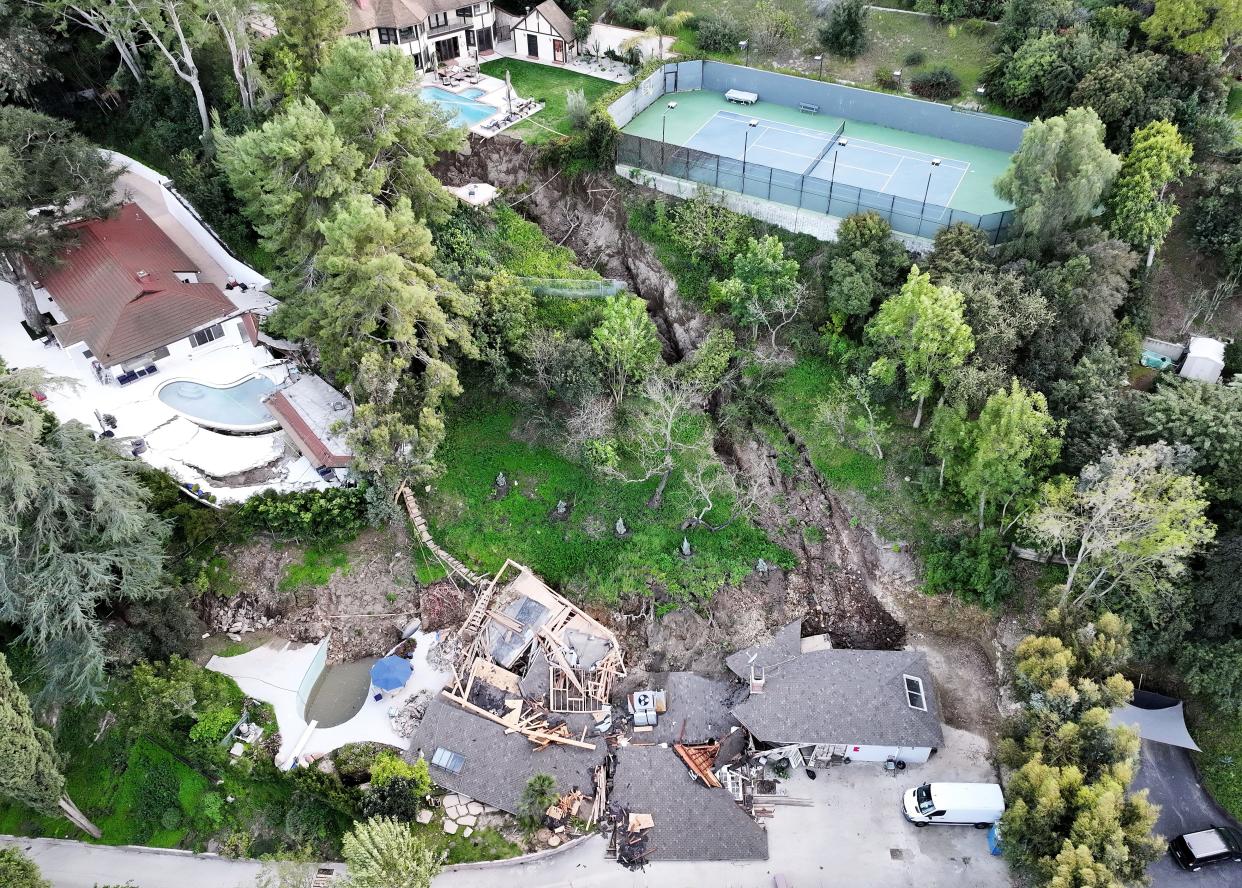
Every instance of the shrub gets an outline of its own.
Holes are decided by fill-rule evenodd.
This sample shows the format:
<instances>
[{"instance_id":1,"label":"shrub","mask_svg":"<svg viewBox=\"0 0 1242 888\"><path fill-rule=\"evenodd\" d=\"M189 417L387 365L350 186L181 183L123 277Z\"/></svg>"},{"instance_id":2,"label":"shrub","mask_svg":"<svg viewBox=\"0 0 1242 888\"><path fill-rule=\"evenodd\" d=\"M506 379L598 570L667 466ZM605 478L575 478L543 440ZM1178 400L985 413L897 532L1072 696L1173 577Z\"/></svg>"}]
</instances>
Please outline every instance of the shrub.
<instances>
[{"instance_id":1,"label":"shrub","mask_svg":"<svg viewBox=\"0 0 1242 888\"><path fill-rule=\"evenodd\" d=\"M868 23L868 9L865 0L839 0L829 10L826 21L818 28L818 38L821 46L828 52L851 59L856 58L866 51L869 43Z\"/></svg>"},{"instance_id":2,"label":"shrub","mask_svg":"<svg viewBox=\"0 0 1242 888\"><path fill-rule=\"evenodd\" d=\"M363 795L362 808L365 817L388 816L407 821L413 820L418 813L423 795L414 781L403 777L394 777L382 784L373 784L371 789Z\"/></svg>"},{"instance_id":3,"label":"shrub","mask_svg":"<svg viewBox=\"0 0 1242 888\"><path fill-rule=\"evenodd\" d=\"M328 809L313 796L304 792L295 792L291 798L284 820L285 833L298 845L322 842L330 836L332 827L332 819Z\"/></svg>"},{"instance_id":4,"label":"shrub","mask_svg":"<svg viewBox=\"0 0 1242 888\"><path fill-rule=\"evenodd\" d=\"M202 743L214 743L223 739L240 717L240 713L234 708L230 706L218 706L205 711L190 729L189 734L190 739Z\"/></svg>"},{"instance_id":5,"label":"shrub","mask_svg":"<svg viewBox=\"0 0 1242 888\"><path fill-rule=\"evenodd\" d=\"M1007 547L995 529L987 529L978 535L958 537L937 537L924 554L924 587L927 592L956 594L963 599L987 607L993 607L1013 593L1015 587L1013 578L1007 564Z\"/></svg>"},{"instance_id":6,"label":"shrub","mask_svg":"<svg viewBox=\"0 0 1242 888\"><path fill-rule=\"evenodd\" d=\"M697 18L697 31L696 44L698 48L706 52L726 53L736 50L739 42L746 37L746 31L729 13L717 13Z\"/></svg>"},{"instance_id":7,"label":"shrub","mask_svg":"<svg viewBox=\"0 0 1242 888\"><path fill-rule=\"evenodd\" d=\"M182 820L182 812L177 808L170 808L165 810L160 819L160 824L163 830L175 830L180 827Z\"/></svg>"},{"instance_id":8,"label":"shrub","mask_svg":"<svg viewBox=\"0 0 1242 888\"><path fill-rule=\"evenodd\" d=\"M917 50L907 54L903 60L903 64L908 67L917 67L923 65L926 60L925 54L921 51Z\"/></svg>"},{"instance_id":9,"label":"shrub","mask_svg":"<svg viewBox=\"0 0 1242 888\"><path fill-rule=\"evenodd\" d=\"M557 799L555 780L552 776L545 774L536 774L530 778L524 789L519 806L519 819L526 828L532 830L537 829L543 821L546 811Z\"/></svg>"},{"instance_id":10,"label":"shrub","mask_svg":"<svg viewBox=\"0 0 1242 888\"><path fill-rule=\"evenodd\" d=\"M947 100L960 96L962 89L961 81L952 71L944 67L940 67L931 70L915 74L910 80L910 89L914 94L924 98L936 100Z\"/></svg>"},{"instance_id":11,"label":"shrub","mask_svg":"<svg viewBox=\"0 0 1242 888\"><path fill-rule=\"evenodd\" d=\"M892 90L900 90L900 83L892 70L885 67L877 67L873 73L873 78L876 85L883 89Z\"/></svg>"},{"instance_id":12,"label":"shrub","mask_svg":"<svg viewBox=\"0 0 1242 888\"><path fill-rule=\"evenodd\" d=\"M1238 338L1226 345L1224 355L1224 369L1223 371L1226 376L1242 374L1242 338Z\"/></svg>"},{"instance_id":13,"label":"shrub","mask_svg":"<svg viewBox=\"0 0 1242 888\"><path fill-rule=\"evenodd\" d=\"M236 508L234 515L236 523L244 530L269 533L280 539L352 539L367 525L367 495L365 486L348 488L332 488L324 490L283 493L268 491L248 499Z\"/></svg>"},{"instance_id":14,"label":"shrub","mask_svg":"<svg viewBox=\"0 0 1242 888\"><path fill-rule=\"evenodd\" d=\"M214 830L219 828L224 820L224 799L219 793L209 792L202 795L199 801L197 815Z\"/></svg>"},{"instance_id":15,"label":"shrub","mask_svg":"<svg viewBox=\"0 0 1242 888\"><path fill-rule=\"evenodd\" d=\"M991 22L978 18L973 18L963 21L960 25L961 29L972 36L981 37L989 36L993 33L994 27Z\"/></svg>"},{"instance_id":16,"label":"shrub","mask_svg":"<svg viewBox=\"0 0 1242 888\"><path fill-rule=\"evenodd\" d=\"M346 784L356 785L369 782L371 778L371 767L379 756L385 751L384 747L374 743L351 743L340 748L332 755L337 772Z\"/></svg>"},{"instance_id":17,"label":"shrub","mask_svg":"<svg viewBox=\"0 0 1242 888\"><path fill-rule=\"evenodd\" d=\"M426 760L420 759L412 765L393 752L387 751L377 757L371 767L371 781L373 785L382 786L394 779L403 779L411 782L417 791L418 796L426 795L432 789Z\"/></svg>"}]
</instances>

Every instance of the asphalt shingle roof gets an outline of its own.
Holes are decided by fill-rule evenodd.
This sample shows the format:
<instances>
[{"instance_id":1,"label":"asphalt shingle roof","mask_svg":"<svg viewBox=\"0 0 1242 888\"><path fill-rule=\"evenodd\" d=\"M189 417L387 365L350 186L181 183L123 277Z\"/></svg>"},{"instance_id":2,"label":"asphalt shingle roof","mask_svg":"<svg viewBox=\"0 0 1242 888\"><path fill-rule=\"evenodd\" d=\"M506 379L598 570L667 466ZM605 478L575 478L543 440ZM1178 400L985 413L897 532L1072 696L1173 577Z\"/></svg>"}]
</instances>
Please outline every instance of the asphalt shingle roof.
<instances>
[{"instance_id":1,"label":"asphalt shingle roof","mask_svg":"<svg viewBox=\"0 0 1242 888\"><path fill-rule=\"evenodd\" d=\"M777 630L772 640L758 644L737 652L726 658L726 664L742 681L749 682L751 675L750 668L752 664L757 670L761 667L771 668L800 655L801 649L801 621L796 621Z\"/></svg>"},{"instance_id":2,"label":"asphalt shingle roof","mask_svg":"<svg viewBox=\"0 0 1242 888\"><path fill-rule=\"evenodd\" d=\"M768 858L768 837L765 829L741 809L725 789L707 787L693 778L688 769L671 748L657 746L641 747L631 745L616 749L617 765L609 801L618 803L632 813L649 813L655 822L649 842L650 860L761 860Z\"/></svg>"},{"instance_id":3,"label":"asphalt shingle roof","mask_svg":"<svg viewBox=\"0 0 1242 888\"><path fill-rule=\"evenodd\" d=\"M733 679L716 679L688 672L672 672L664 676L652 675L649 684L652 689L662 689L666 691L667 711L659 716L653 731L640 737L643 741L696 744L719 740L728 735L731 728L740 724L730 711L733 705L746 691Z\"/></svg>"},{"instance_id":4,"label":"asphalt shingle roof","mask_svg":"<svg viewBox=\"0 0 1242 888\"><path fill-rule=\"evenodd\" d=\"M407 757L415 761L421 750L428 763L431 778L437 785L517 815L523 791L530 778L537 774L548 774L555 778L557 792L568 793L576 786L588 795L593 794L594 767L603 761L605 754L603 739L596 738L597 751L554 743L538 752L531 741L519 733L505 734L502 726L475 715L438 696L428 706L423 719L412 738ZM461 755L465 759L460 772L455 774L430 763L437 746Z\"/></svg>"},{"instance_id":5,"label":"asphalt shingle roof","mask_svg":"<svg viewBox=\"0 0 1242 888\"><path fill-rule=\"evenodd\" d=\"M767 668L763 693L752 694L732 712L757 740L768 743L845 743L866 745L940 748L943 744L939 707L926 657L922 652L832 649L808 652ZM908 705L903 674L920 679L927 709L921 710Z\"/></svg>"}]
</instances>

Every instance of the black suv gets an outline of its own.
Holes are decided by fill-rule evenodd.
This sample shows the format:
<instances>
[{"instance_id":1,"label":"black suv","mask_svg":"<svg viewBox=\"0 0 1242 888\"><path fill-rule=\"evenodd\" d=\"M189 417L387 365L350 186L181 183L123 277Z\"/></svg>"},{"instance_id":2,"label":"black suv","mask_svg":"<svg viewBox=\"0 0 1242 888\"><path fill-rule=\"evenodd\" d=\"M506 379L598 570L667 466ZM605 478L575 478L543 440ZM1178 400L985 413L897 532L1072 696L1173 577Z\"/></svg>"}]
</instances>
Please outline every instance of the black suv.
<instances>
[{"instance_id":1,"label":"black suv","mask_svg":"<svg viewBox=\"0 0 1242 888\"><path fill-rule=\"evenodd\" d=\"M1205 865L1229 860L1242 862L1242 834L1232 828L1224 827L1214 827L1181 835L1170 842L1169 851L1175 862L1183 869L1191 871L1198 871Z\"/></svg>"}]
</instances>

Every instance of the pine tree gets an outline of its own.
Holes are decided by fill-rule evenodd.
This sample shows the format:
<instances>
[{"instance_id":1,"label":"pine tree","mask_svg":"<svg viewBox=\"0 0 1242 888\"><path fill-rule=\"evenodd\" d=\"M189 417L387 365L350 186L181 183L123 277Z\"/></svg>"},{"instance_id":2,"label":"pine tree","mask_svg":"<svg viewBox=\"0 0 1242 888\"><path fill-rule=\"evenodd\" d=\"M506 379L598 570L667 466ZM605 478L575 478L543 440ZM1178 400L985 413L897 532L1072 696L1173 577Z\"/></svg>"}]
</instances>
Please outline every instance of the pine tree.
<instances>
[{"instance_id":1,"label":"pine tree","mask_svg":"<svg viewBox=\"0 0 1242 888\"><path fill-rule=\"evenodd\" d=\"M65 782L49 732L35 724L29 701L14 680L4 655L0 653L0 795L47 815L53 816L64 814L98 839L100 832L77 809L64 793Z\"/></svg>"},{"instance_id":2,"label":"pine tree","mask_svg":"<svg viewBox=\"0 0 1242 888\"><path fill-rule=\"evenodd\" d=\"M349 867L348 888L428 888L441 867L438 855L426 842L413 833L409 825L388 817L376 817L357 824L343 839L343 854Z\"/></svg>"}]
</instances>

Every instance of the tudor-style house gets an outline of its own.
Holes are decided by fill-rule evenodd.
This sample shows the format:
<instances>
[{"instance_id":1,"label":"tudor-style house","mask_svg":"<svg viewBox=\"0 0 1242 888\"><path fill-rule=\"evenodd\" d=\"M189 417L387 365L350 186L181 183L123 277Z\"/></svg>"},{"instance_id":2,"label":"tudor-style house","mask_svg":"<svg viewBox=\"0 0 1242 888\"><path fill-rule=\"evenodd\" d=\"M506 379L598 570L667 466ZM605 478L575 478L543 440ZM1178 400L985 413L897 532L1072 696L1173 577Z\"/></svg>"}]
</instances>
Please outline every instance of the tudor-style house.
<instances>
[{"instance_id":1,"label":"tudor-style house","mask_svg":"<svg viewBox=\"0 0 1242 888\"><path fill-rule=\"evenodd\" d=\"M495 40L495 16L492 5L488 0L460 6L460 0L350 0L348 7L349 19L345 29L346 34L368 39L373 47L393 45L414 58L416 66L423 71L433 70L439 65L455 61L463 64L472 61L480 54L492 51Z\"/></svg>"}]
</instances>

